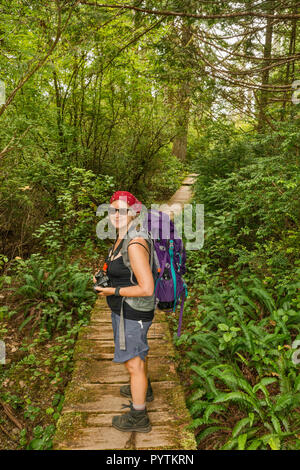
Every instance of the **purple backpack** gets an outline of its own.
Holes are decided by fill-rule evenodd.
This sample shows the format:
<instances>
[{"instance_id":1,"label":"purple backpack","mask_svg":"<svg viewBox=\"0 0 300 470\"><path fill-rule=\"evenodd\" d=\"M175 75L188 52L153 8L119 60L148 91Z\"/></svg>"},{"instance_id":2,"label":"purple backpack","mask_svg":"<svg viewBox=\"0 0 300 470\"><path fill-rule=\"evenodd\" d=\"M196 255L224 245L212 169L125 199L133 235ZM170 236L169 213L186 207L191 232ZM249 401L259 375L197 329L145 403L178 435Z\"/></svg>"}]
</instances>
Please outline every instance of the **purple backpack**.
<instances>
[{"instance_id":1,"label":"purple backpack","mask_svg":"<svg viewBox=\"0 0 300 470\"><path fill-rule=\"evenodd\" d=\"M182 240L179 236L174 223L167 214L161 211L150 209L147 212L143 222L143 226L150 234L153 241L154 249L154 265L152 270L154 277L155 287L154 291L156 296L157 307L168 312L175 312L176 307L181 303L177 336L180 336L184 304L188 292L186 284L182 276L186 271L185 263L186 261L186 252Z\"/></svg>"}]
</instances>

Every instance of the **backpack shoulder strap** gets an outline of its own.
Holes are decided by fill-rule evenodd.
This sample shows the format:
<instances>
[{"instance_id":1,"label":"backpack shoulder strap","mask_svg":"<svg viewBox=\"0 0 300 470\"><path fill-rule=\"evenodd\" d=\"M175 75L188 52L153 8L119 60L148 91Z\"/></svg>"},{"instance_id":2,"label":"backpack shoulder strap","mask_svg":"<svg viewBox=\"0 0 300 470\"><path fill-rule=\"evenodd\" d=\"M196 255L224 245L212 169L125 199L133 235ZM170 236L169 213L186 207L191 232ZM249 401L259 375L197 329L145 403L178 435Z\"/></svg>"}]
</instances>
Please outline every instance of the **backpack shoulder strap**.
<instances>
[{"instance_id":1,"label":"backpack shoulder strap","mask_svg":"<svg viewBox=\"0 0 300 470\"><path fill-rule=\"evenodd\" d=\"M145 247L146 246L141 243L136 241L130 241L130 244L129 242L128 247L134 244L138 244L142 246L146 249L149 255L150 255L150 253L148 249L148 248ZM149 245L149 242L148 243Z\"/></svg>"},{"instance_id":2,"label":"backpack shoulder strap","mask_svg":"<svg viewBox=\"0 0 300 470\"><path fill-rule=\"evenodd\" d=\"M133 279L133 272L131 268L128 251L128 246L131 240L132 240L137 237L132 237L128 234L127 233L127 238L125 238L123 244L122 242L121 253L123 258L123 262L126 267L130 270L131 275L130 279L132 283L133 284L134 284ZM150 264L152 270L154 256L153 254L154 248L152 239L148 231L144 229L140 230L138 237L139 236L140 236L144 238L148 241L150 249Z\"/></svg>"}]
</instances>

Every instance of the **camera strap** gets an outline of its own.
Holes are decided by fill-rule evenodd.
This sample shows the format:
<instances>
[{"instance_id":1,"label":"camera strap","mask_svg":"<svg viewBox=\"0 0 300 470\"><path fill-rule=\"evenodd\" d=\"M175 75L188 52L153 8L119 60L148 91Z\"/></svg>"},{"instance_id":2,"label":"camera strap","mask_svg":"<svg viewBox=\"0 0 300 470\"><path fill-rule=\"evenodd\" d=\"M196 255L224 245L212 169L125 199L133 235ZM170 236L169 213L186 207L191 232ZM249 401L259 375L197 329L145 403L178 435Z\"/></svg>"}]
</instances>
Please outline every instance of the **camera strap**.
<instances>
[{"instance_id":1,"label":"camera strap","mask_svg":"<svg viewBox=\"0 0 300 470\"><path fill-rule=\"evenodd\" d=\"M115 251L114 248L117 240L115 240L113 247L110 249L106 259L106 263L110 263L111 261L112 256L116 257L121 249L124 239L122 239Z\"/></svg>"},{"instance_id":2,"label":"camera strap","mask_svg":"<svg viewBox=\"0 0 300 470\"><path fill-rule=\"evenodd\" d=\"M121 241L115 251L114 250L116 243L118 239L118 236L114 242L112 249L110 249L107 257L106 259L107 263L108 261L111 262L111 257L114 256L114 260L117 254L118 256L119 251L120 251L123 244L124 240L126 237L128 233L129 229L128 228L124 236L121 240Z\"/></svg>"},{"instance_id":3,"label":"camera strap","mask_svg":"<svg viewBox=\"0 0 300 470\"><path fill-rule=\"evenodd\" d=\"M120 320L119 329L119 345L121 350L126 350L125 330L124 319L123 304L125 299L124 296L121 296ZM126 233L124 236L115 251L114 250L117 240L118 239L116 239L112 248L109 253L107 258L107 262L111 262L111 257L114 256L114 259L121 249L125 238L128 232L128 229Z\"/></svg>"}]
</instances>

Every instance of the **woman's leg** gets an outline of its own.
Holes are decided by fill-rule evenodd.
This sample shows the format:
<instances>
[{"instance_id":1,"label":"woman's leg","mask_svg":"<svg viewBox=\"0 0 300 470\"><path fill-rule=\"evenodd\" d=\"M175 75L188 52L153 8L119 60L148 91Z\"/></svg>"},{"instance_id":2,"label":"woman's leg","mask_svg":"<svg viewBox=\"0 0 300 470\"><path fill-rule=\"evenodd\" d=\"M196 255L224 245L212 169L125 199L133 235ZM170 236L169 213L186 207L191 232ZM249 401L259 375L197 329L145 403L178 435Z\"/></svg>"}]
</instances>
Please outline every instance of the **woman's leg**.
<instances>
[{"instance_id":1,"label":"woman's leg","mask_svg":"<svg viewBox=\"0 0 300 470\"><path fill-rule=\"evenodd\" d=\"M150 432L152 428L147 411L146 404L146 396L147 384L148 382L145 373L145 362L138 356L136 356L125 362L125 364L130 375L131 388L132 394L132 402L124 407L130 407L130 411L119 416L114 416L112 419L112 426L121 431L128 432L136 431L139 432Z\"/></svg>"},{"instance_id":2,"label":"woman's leg","mask_svg":"<svg viewBox=\"0 0 300 470\"><path fill-rule=\"evenodd\" d=\"M148 356L146 356L145 361L145 374L147 378L148 376Z\"/></svg>"},{"instance_id":3,"label":"woman's leg","mask_svg":"<svg viewBox=\"0 0 300 470\"><path fill-rule=\"evenodd\" d=\"M137 356L125 362L125 364L127 369L130 375L130 381L132 400L134 405L145 405L146 401L146 395L148 383L146 372L146 366L145 362L138 356Z\"/></svg>"}]
</instances>

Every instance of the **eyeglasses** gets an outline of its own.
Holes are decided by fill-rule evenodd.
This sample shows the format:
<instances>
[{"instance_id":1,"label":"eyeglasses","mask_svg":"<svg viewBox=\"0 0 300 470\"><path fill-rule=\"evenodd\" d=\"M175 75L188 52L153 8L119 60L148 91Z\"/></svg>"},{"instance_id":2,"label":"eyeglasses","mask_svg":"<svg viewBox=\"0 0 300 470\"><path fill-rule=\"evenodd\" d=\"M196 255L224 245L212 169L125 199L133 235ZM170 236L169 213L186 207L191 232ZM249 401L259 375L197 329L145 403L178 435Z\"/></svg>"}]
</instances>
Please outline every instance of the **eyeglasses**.
<instances>
[{"instance_id":1,"label":"eyeglasses","mask_svg":"<svg viewBox=\"0 0 300 470\"><path fill-rule=\"evenodd\" d=\"M108 210L108 214L111 215L116 215L117 212L119 212L119 216L123 216L127 215L127 214L130 209L126 208L119 208L121 209L115 208L111 208L111 206Z\"/></svg>"}]
</instances>

